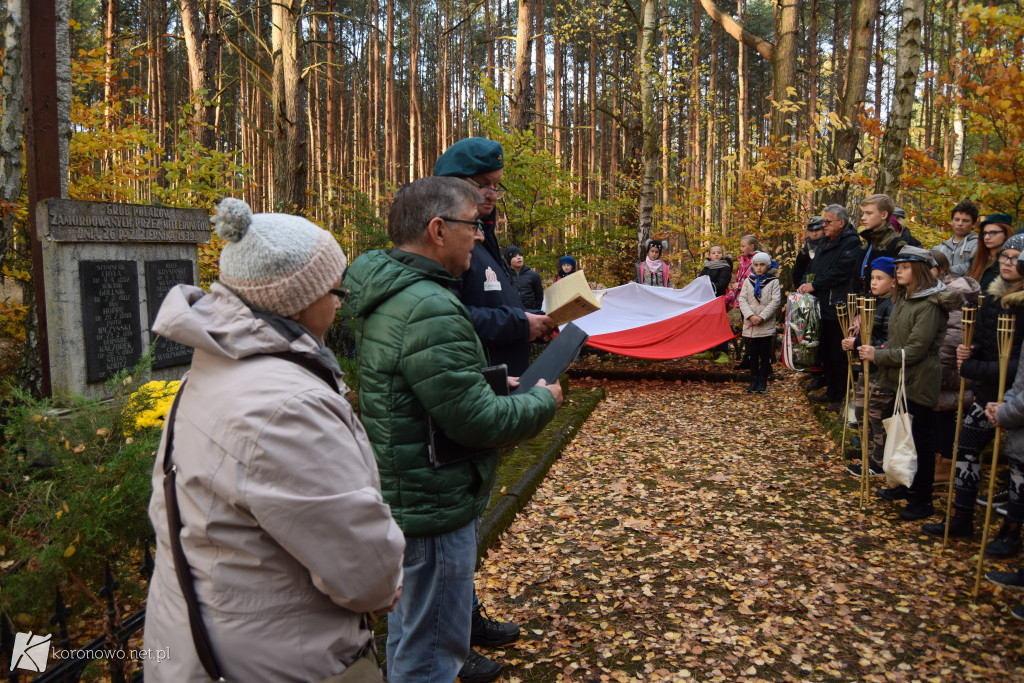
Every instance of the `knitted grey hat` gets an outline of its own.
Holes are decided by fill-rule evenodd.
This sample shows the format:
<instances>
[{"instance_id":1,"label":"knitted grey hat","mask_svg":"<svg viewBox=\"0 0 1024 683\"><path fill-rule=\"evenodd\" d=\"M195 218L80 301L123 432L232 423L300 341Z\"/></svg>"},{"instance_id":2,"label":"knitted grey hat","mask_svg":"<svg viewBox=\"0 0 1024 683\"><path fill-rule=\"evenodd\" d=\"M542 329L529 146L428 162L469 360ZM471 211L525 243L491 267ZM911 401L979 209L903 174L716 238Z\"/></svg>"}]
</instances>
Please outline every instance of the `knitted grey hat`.
<instances>
[{"instance_id":1,"label":"knitted grey hat","mask_svg":"<svg viewBox=\"0 0 1024 683\"><path fill-rule=\"evenodd\" d=\"M757 263L763 263L771 267L771 258L769 254L760 250L759 252L756 252L752 259L752 264Z\"/></svg>"},{"instance_id":2,"label":"knitted grey hat","mask_svg":"<svg viewBox=\"0 0 1024 683\"><path fill-rule=\"evenodd\" d=\"M211 221L217 234L227 242L220 255L220 280L234 291L250 306L288 317L305 309L335 286L343 274L346 266L346 258L334 237L305 218L286 214L266 213L254 215L245 201L226 197L219 204Z\"/></svg>"},{"instance_id":3,"label":"knitted grey hat","mask_svg":"<svg viewBox=\"0 0 1024 683\"><path fill-rule=\"evenodd\" d=\"M1014 234L1003 243L999 253L1007 249L1014 249L1020 251L1024 251L1024 234Z\"/></svg>"}]
</instances>

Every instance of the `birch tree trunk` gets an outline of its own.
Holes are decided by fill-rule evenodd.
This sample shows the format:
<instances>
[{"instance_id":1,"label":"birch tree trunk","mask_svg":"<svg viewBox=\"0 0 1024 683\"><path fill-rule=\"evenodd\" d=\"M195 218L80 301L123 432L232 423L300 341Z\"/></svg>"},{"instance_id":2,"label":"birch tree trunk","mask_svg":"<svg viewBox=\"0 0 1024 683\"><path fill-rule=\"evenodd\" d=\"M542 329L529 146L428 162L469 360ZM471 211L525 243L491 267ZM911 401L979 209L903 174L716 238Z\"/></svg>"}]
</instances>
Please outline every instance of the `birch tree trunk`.
<instances>
[{"instance_id":1,"label":"birch tree trunk","mask_svg":"<svg viewBox=\"0 0 1024 683\"><path fill-rule=\"evenodd\" d=\"M639 212L637 238L637 260L641 261L645 258L644 245L651 235L658 169L658 141L659 127L655 117L654 104L655 78L655 34L657 21L656 0L644 0L642 16L641 37L639 53L639 75L641 99L641 112L643 144L643 177L639 202Z\"/></svg>"},{"instance_id":2,"label":"birch tree trunk","mask_svg":"<svg viewBox=\"0 0 1024 683\"><path fill-rule=\"evenodd\" d=\"M22 3L17 1L7 2L5 22L5 50L3 60L3 77L0 87L3 93L2 114L0 121L0 200L14 207L21 192L23 172L22 162L24 129L24 84L22 74ZM4 259L10 247L14 224L15 214L13 208L4 212L0 237L0 263Z\"/></svg>"},{"instance_id":3,"label":"birch tree trunk","mask_svg":"<svg viewBox=\"0 0 1024 683\"><path fill-rule=\"evenodd\" d=\"M279 0L272 5L271 18L271 30L273 61L273 84L272 89L273 115L275 211L287 213L306 214L307 162L306 109L306 81L303 75L299 15L301 0Z\"/></svg>"},{"instance_id":4,"label":"birch tree trunk","mask_svg":"<svg viewBox=\"0 0 1024 683\"><path fill-rule=\"evenodd\" d=\"M900 185L905 147L907 143L912 120L917 80L920 67L922 48L922 25L926 0L903 0L902 23L897 39L897 57L894 93L886 130L882 139L879 173L876 179L875 192L895 197Z\"/></svg>"}]
</instances>

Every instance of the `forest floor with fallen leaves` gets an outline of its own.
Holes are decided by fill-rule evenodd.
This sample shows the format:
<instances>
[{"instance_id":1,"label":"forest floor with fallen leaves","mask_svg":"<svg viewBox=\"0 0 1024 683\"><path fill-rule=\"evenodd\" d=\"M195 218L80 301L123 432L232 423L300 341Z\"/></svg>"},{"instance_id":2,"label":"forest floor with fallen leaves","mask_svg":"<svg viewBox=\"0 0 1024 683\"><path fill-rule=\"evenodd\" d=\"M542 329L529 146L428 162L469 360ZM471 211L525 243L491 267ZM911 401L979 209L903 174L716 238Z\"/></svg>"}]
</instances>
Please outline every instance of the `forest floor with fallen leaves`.
<instances>
[{"instance_id":1,"label":"forest floor with fallen leaves","mask_svg":"<svg viewBox=\"0 0 1024 683\"><path fill-rule=\"evenodd\" d=\"M603 386L608 393L477 574L477 587L491 617L519 622L524 635L517 643L486 654L506 664L503 680L524 682L579 681L960 681L1024 681L1023 625L1008 614L1024 597L984 582L978 602L971 600L978 543L953 542L945 552L915 524L898 519L898 506L873 497L863 512L858 509L858 480L847 473L838 447L816 419L796 374L780 370L767 395L745 394L746 382L574 379L574 386ZM1021 560L986 561L986 570L1015 570Z\"/></svg>"}]
</instances>

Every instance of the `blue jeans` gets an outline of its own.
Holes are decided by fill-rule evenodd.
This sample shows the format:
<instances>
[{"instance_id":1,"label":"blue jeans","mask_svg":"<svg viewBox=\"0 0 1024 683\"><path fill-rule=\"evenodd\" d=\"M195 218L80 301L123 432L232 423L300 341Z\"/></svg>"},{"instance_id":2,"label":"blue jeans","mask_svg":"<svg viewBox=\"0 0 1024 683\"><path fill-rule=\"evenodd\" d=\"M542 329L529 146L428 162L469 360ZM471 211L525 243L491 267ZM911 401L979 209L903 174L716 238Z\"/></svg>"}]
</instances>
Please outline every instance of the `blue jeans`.
<instances>
[{"instance_id":1,"label":"blue jeans","mask_svg":"<svg viewBox=\"0 0 1024 683\"><path fill-rule=\"evenodd\" d=\"M395 610L388 615L387 666L389 683L454 683L469 651L473 592L473 579L476 557L476 520L459 529L436 536L406 538L403 591Z\"/></svg>"}]
</instances>

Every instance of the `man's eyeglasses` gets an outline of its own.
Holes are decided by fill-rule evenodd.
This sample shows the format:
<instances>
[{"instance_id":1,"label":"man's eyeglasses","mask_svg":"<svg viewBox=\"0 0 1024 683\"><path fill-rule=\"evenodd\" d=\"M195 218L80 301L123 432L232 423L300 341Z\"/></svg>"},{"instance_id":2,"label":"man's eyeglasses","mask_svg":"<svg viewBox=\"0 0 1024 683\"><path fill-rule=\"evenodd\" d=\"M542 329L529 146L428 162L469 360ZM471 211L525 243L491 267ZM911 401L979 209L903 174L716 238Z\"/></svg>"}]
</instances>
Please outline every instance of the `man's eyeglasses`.
<instances>
[{"instance_id":1,"label":"man's eyeglasses","mask_svg":"<svg viewBox=\"0 0 1024 683\"><path fill-rule=\"evenodd\" d=\"M443 216L438 216L443 220L447 222L464 224L472 226L472 232L483 231L483 222L480 220L471 221L451 218Z\"/></svg>"},{"instance_id":2,"label":"man's eyeglasses","mask_svg":"<svg viewBox=\"0 0 1024 683\"><path fill-rule=\"evenodd\" d=\"M1000 230L997 230L993 231L984 231L982 234L983 236L988 237L1005 234L1004 231Z\"/></svg>"},{"instance_id":3,"label":"man's eyeglasses","mask_svg":"<svg viewBox=\"0 0 1024 683\"><path fill-rule=\"evenodd\" d=\"M329 293L333 295L338 299L339 303L344 303L350 295L350 291L346 288L342 287L343 288L333 288L329 290Z\"/></svg>"},{"instance_id":4,"label":"man's eyeglasses","mask_svg":"<svg viewBox=\"0 0 1024 683\"><path fill-rule=\"evenodd\" d=\"M499 182L496 187L488 186L477 182L470 177L466 177L465 180L471 184L479 190L487 190L495 194L497 200L502 199L508 190Z\"/></svg>"}]
</instances>

